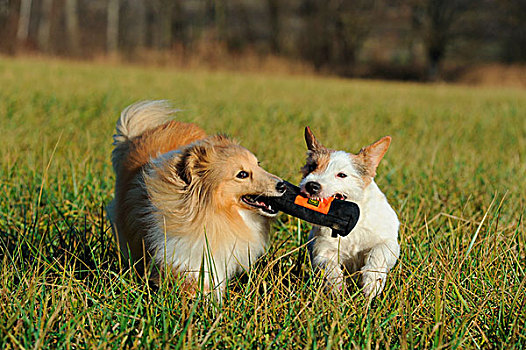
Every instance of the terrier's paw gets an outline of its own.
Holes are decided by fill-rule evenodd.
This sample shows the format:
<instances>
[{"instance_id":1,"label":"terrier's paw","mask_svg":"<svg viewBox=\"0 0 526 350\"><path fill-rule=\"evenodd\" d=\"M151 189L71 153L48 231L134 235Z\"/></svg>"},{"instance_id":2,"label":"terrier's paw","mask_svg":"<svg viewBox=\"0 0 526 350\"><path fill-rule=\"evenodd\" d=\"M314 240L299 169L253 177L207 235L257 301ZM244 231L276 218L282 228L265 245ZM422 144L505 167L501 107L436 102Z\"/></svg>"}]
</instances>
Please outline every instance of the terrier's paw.
<instances>
[{"instance_id":1,"label":"terrier's paw","mask_svg":"<svg viewBox=\"0 0 526 350\"><path fill-rule=\"evenodd\" d=\"M384 269L378 268L374 268L365 266L362 269L362 281L363 291L364 295L370 299L372 299L377 296L381 293L385 285L387 277L387 273Z\"/></svg>"},{"instance_id":2,"label":"terrier's paw","mask_svg":"<svg viewBox=\"0 0 526 350\"><path fill-rule=\"evenodd\" d=\"M343 275L339 275L341 276L334 276L326 277L325 280L327 290L333 293L337 294L342 292L344 288L344 279Z\"/></svg>"},{"instance_id":3,"label":"terrier's paw","mask_svg":"<svg viewBox=\"0 0 526 350\"><path fill-rule=\"evenodd\" d=\"M318 276L322 277L324 282L326 291L328 292L332 292L336 294L340 293L344 289L344 285L345 281L343 272L338 264L330 262L324 262L317 265Z\"/></svg>"}]
</instances>

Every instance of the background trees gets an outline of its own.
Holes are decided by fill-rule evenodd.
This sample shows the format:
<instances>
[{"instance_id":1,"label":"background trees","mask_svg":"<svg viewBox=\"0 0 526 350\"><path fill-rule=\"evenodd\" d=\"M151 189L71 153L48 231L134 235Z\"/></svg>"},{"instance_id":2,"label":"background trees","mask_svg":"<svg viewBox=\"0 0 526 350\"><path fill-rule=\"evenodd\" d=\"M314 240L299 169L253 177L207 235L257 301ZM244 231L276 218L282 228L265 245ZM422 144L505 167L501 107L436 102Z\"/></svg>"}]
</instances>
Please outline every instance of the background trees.
<instances>
[{"instance_id":1,"label":"background trees","mask_svg":"<svg viewBox=\"0 0 526 350\"><path fill-rule=\"evenodd\" d=\"M366 75L380 72L400 78L404 76L431 80L439 77L444 62L452 64L469 64L475 62L526 62L526 1L520 0L255 0L0 0L0 51L11 54L22 51L39 51L49 54L89 58L98 55L117 54L134 60L142 52L167 51L177 60L199 55L205 49L210 55L219 50L235 54L249 51L260 55L278 55L310 62L315 69L345 75Z\"/></svg>"}]
</instances>

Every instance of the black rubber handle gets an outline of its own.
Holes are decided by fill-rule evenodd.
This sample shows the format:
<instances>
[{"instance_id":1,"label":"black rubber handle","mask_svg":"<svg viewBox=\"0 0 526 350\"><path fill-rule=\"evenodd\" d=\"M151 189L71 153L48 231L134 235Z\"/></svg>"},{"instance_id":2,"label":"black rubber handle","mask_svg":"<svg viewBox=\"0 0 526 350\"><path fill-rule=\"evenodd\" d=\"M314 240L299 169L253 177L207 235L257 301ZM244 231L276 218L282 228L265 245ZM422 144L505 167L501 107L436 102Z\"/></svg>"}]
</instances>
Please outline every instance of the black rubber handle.
<instances>
[{"instance_id":1,"label":"black rubber handle","mask_svg":"<svg viewBox=\"0 0 526 350\"><path fill-rule=\"evenodd\" d=\"M285 182L287 188L283 196L279 197L272 197L268 198L270 204L274 208L301 219L317 225L328 227L332 229L333 237L340 236L346 236L350 233L357 223L359 218L360 212L358 205L353 202L339 200L334 198L330 198L323 201L319 201L311 200L301 193L299 187L287 182Z\"/></svg>"}]
</instances>

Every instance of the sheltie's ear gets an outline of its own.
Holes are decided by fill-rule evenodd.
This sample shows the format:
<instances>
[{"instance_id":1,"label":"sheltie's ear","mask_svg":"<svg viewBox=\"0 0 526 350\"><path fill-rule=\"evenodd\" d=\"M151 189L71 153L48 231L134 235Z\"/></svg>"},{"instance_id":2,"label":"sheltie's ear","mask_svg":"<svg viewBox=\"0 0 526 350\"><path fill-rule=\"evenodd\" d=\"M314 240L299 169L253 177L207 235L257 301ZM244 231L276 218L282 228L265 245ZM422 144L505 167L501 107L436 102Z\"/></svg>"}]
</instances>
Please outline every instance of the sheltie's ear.
<instances>
[{"instance_id":1,"label":"sheltie's ear","mask_svg":"<svg viewBox=\"0 0 526 350\"><path fill-rule=\"evenodd\" d=\"M207 144L197 144L189 147L185 150L177 166L177 172L180 178L188 185L189 185L198 177L202 175L208 163L209 157L209 148Z\"/></svg>"},{"instance_id":2,"label":"sheltie's ear","mask_svg":"<svg viewBox=\"0 0 526 350\"><path fill-rule=\"evenodd\" d=\"M370 177L374 177L376 174L376 170L381 160L387 151L389 146L391 142L391 136L386 136L372 144L361 149L357 156L363 163L367 172Z\"/></svg>"}]
</instances>

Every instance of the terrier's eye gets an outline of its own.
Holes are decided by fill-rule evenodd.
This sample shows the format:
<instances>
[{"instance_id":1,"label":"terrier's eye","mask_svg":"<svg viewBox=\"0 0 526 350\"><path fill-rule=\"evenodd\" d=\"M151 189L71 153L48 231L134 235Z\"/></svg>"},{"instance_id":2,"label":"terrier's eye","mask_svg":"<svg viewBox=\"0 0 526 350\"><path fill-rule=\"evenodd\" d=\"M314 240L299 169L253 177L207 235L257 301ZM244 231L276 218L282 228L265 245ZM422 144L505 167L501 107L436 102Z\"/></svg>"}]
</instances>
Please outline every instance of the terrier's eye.
<instances>
[{"instance_id":1,"label":"terrier's eye","mask_svg":"<svg viewBox=\"0 0 526 350\"><path fill-rule=\"evenodd\" d=\"M248 177L250 175L245 171L241 171L237 173L236 177L240 179L244 179Z\"/></svg>"},{"instance_id":2,"label":"terrier's eye","mask_svg":"<svg viewBox=\"0 0 526 350\"><path fill-rule=\"evenodd\" d=\"M347 174L341 172L337 174L337 177L342 178L346 178L347 176Z\"/></svg>"},{"instance_id":3,"label":"terrier's eye","mask_svg":"<svg viewBox=\"0 0 526 350\"><path fill-rule=\"evenodd\" d=\"M308 170L309 172L313 172L315 169L316 171L317 165L316 163L312 163L308 165Z\"/></svg>"}]
</instances>

